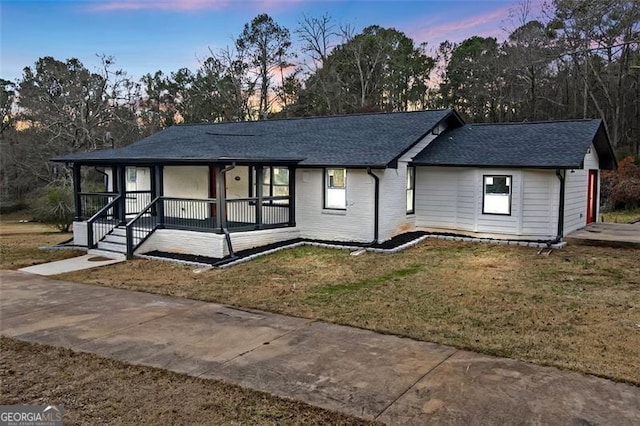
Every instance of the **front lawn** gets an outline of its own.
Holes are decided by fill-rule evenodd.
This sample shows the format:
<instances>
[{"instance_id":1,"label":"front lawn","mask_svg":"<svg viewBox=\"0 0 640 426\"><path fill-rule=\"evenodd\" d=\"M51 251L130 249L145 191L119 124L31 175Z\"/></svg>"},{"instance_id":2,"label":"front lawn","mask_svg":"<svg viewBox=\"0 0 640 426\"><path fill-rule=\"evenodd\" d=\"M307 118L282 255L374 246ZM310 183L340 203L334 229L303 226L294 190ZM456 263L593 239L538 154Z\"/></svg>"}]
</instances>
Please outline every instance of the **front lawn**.
<instances>
[{"instance_id":1,"label":"front lawn","mask_svg":"<svg viewBox=\"0 0 640 426\"><path fill-rule=\"evenodd\" d=\"M26 211L2 215L0 222L0 269L16 269L37 264L78 256L86 253L78 250L40 250L39 247L53 245L61 243L72 238L72 233L60 233L53 228L36 222L19 222L23 220L30 220L32 215Z\"/></svg>"},{"instance_id":2,"label":"front lawn","mask_svg":"<svg viewBox=\"0 0 640 426\"><path fill-rule=\"evenodd\" d=\"M508 246L427 240L418 246L394 255L368 253L351 257L347 251L302 247L283 251L226 269L200 270L176 264L145 260L139 260L57 276L61 279L225 303L375 330L497 355L560 367L640 384L640 250L573 246L545 255L538 255L536 249Z\"/></svg>"}]
</instances>

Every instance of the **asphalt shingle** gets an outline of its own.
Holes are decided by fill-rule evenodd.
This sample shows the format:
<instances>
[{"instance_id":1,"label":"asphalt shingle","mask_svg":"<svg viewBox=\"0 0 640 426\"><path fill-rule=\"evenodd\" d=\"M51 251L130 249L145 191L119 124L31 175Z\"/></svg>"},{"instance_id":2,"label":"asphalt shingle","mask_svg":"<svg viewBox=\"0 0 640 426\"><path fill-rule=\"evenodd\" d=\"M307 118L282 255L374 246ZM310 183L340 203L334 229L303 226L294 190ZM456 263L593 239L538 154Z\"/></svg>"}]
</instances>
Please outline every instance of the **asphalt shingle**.
<instances>
[{"instance_id":1,"label":"asphalt shingle","mask_svg":"<svg viewBox=\"0 0 640 426\"><path fill-rule=\"evenodd\" d=\"M415 165L441 166L512 167L549 168L579 168L591 143L594 143L601 162L601 168L615 168L615 158L603 128L601 120L573 120L567 121L533 122L489 124L470 124L443 132L413 159Z\"/></svg>"},{"instance_id":2,"label":"asphalt shingle","mask_svg":"<svg viewBox=\"0 0 640 426\"><path fill-rule=\"evenodd\" d=\"M98 162L174 162L221 161L228 160L264 162L290 161L306 166L360 166L383 167L389 164L446 118L455 113L451 109L427 111L367 114L262 121L172 126L124 148L72 154L57 158L56 161L100 163Z\"/></svg>"}]
</instances>

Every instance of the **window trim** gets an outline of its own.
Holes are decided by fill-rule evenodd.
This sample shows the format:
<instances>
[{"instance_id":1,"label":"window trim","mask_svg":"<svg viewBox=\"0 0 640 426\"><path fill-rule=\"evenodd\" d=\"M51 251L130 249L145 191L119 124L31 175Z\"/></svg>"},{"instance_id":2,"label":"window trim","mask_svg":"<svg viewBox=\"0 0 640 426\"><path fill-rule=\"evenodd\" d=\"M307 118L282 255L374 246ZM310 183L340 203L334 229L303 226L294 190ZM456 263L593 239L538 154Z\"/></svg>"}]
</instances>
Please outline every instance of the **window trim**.
<instances>
[{"instance_id":1,"label":"window trim","mask_svg":"<svg viewBox=\"0 0 640 426\"><path fill-rule=\"evenodd\" d=\"M408 191L412 190L412 207L410 210L407 205L405 206L406 214L408 215L415 214L415 200L416 196L415 192L416 172L416 166L407 166L407 175L405 193L405 204L408 199L407 195ZM408 178L408 175L411 170L412 175L410 182ZM411 184L411 189L406 185Z\"/></svg>"},{"instance_id":2,"label":"window trim","mask_svg":"<svg viewBox=\"0 0 640 426\"><path fill-rule=\"evenodd\" d=\"M323 168L322 186L323 202L323 210L342 211L347 211L347 168L343 167L329 167L327 168ZM327 191L330 189L328 184L329 182L328 170L344 170L344 203L345 207L327 207Z\"/></svg>"},{"instance_id":3,"label":"window trim","mask_svg":"<svg viewBox=\"0 0 640 426\"><path fill-rule=\"evenodd\" d=\"M490 174L486 175L483 174L482 183L482 214L485 215L508 216L512 216L512 196L513 192L512 189L514 181L513 180L513 175ZM508 178L510 183L508 187L509 187L509 202L508 206L509 208L508 213L485 212L485 207L486 187L486 177L491 177Z\"/></svg>"}]
</instances>

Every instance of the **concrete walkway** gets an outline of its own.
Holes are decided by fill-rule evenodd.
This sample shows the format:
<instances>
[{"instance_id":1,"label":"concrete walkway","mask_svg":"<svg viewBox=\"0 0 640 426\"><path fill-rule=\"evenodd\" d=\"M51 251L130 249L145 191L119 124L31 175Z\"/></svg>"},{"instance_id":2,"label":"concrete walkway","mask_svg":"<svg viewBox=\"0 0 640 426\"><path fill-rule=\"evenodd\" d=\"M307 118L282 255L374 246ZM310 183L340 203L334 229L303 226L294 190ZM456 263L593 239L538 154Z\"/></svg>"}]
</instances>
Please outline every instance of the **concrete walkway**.
<instances>
[{"instance_id":1,"label":"concrete walkway","mask_svg":"<svg viewBox=\"0 0 640 426\"><path fill-rule=\"evenodd\" d=\"M116 263L123 262L127 259L123 257L118 259L112 259L92 254L88 254L77 257L30 266L20 269L20 271L39 275L48 276L103 266L110 265Z\"/></svg>"},{"instance_id":2,"label":"concrete walkway","mask_svg":"<svg viewBox=\"0 0 640 426\"><path fill-rule=\"evenodd\" d=\"M611 247L640 247L640 222L634 224L614 223L605 223L600 222L590 224L568 235L565 239L569 244L576 244L602 246Z\"/></svg>"},{"instance_id":3,"label":"concrete walkway","mask_svg":"<svg viewBox=\"0 0 640 426\"><path fill-rule=\"evenodd\" d=\"M586 375L458 350L454 348L356 329L262 312L237 309L217 304L53 280L21 272L0 271L0 317L2 334L23 340L60 346L114 358L131 363L163 368L206 378L217 379L362 417L390 423L425 424L640 424L640 388Z\"/></svg>"}]
</instances>

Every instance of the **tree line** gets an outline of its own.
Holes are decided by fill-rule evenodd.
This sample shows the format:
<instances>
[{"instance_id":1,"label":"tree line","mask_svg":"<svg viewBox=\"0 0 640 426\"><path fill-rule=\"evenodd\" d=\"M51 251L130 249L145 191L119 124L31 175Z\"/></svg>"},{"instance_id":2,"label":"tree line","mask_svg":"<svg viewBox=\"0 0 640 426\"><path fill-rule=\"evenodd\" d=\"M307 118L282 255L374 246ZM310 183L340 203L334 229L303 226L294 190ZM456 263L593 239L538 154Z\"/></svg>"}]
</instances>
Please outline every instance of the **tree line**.
<instances>
[{"instance_id":1,"label":"tree line","mask_svg":"<svg viewBox=\"0 0 640 426\"><path fill-rule=\"evenodd\" d=\"M48 161L54 156L71 152L124 146L174 123L238 121L369 112L386 112L436 108L455 108L469 122L533 121L555 119L602 118L618 157L640 155L640 3L634 0L555 0L545 7L541 18L531 19L528 0L524 0L514 14L514 28L506 33L504 42L492 37L473 36L459 43L444 41L433 55L400 30L373 25L359 30L336 22L328 15L317 17L302 16L296 29L286 29L265 13L245 24L239 36L227 48L209 52L196 69L183 68L169 73L159 70L135 80L116 67L113 58L102 55L100 68L90 71L77 59L40 58L16 81L0 80L0 106L3 118L0 129L2 200L23 200L44 187L69 181L65 167Z\"/></svg>"}]
</instances>

